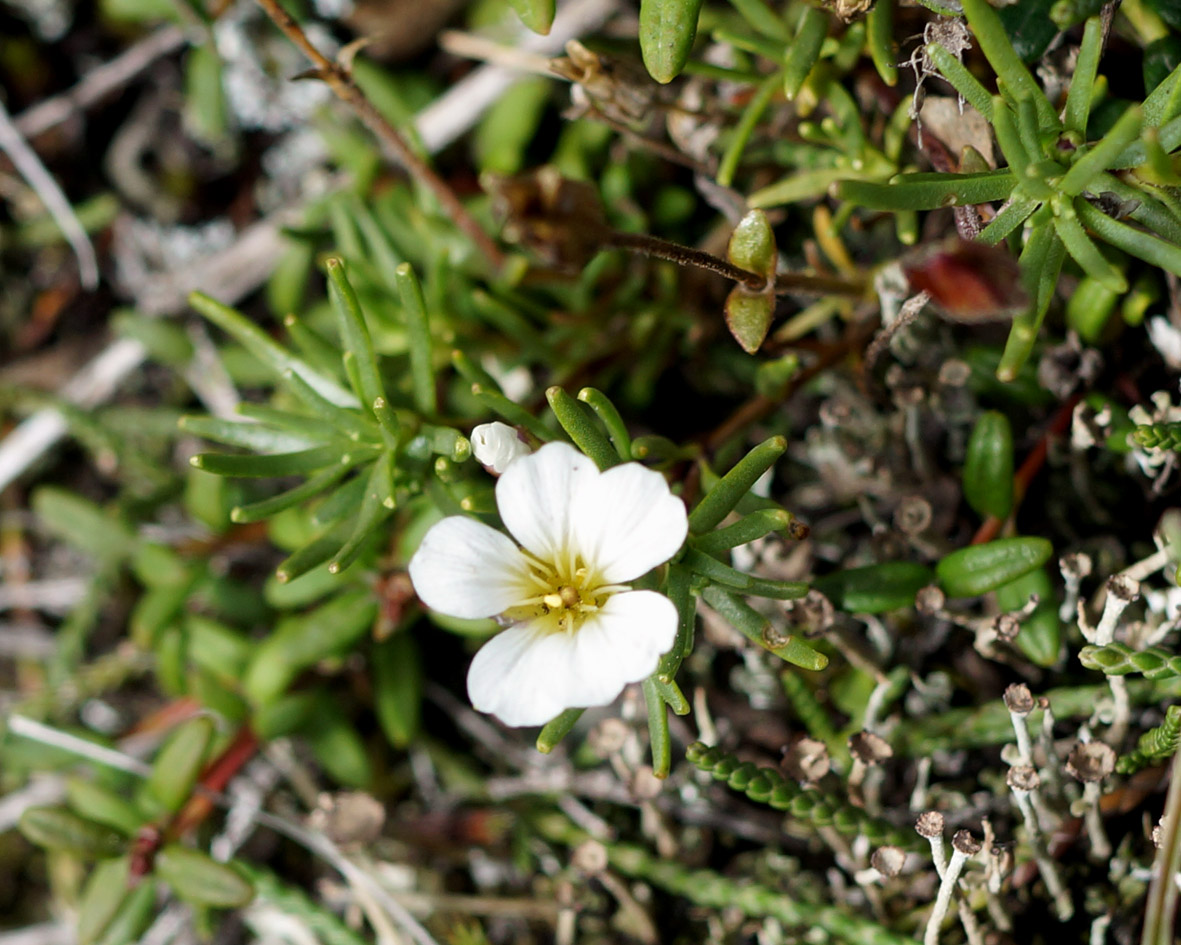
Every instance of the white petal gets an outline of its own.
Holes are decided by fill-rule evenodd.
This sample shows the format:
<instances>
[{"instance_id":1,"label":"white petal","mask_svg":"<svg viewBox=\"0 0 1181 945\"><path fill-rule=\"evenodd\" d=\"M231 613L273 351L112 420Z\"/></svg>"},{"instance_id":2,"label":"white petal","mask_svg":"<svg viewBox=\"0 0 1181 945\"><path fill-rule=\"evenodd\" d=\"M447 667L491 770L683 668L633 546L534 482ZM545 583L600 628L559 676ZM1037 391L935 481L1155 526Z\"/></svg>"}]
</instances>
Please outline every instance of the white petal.
<instances>
[{"instance_id":1,"label":"white petal","mask_svg":"<svg viewBox=\"0 0 1181 945\"><path fill-rule=\"evenodd\" d=\"M598 470L590 459L565 443L550 443L514 462L497 483L496 494L499 513L509 531L525 549L547 562L556 561L558 553L564 553L569 543L572 498L586 489L588 484L599 477Z\"/></svg>"},{"instance_id":2,"label":"white petal","mask_svg":"<svg viewBox=\"0 0 1181 945\"><path fill-rule=\"evenodd\" d=\"M539 623L525 623L504 631L485 644L475 657L468 672L468 694L475 709L495 715L511 726L543 725L567 708L606 705L613 701L628 683L640 681L655 671L660 656L675 640L677 613L669 599L649 590L616 594L574 633L552 632Z\"/></svg>"},{"instance_id":3,"label":"white petal","mask_svg":"<svg viewBox=\"0 0 1181 945\"><path fill-rule=\"evenodd\" d=\"M683 544L688 531L687 514L683 502L671 493L663 476L636 463L628 463L608 470L581 489L574 498L571 516L575 547L589 565L609 584L631 581L671 558Z\"/></svg>"},{"instance_id":4,"label":"white petal","mask_svg":"<svg viewBox=\"0 0 1181 945\"><path fill-rule=\"evenodd\" d=\"M417 595L428 607L451 616L470 619L494 616L519 603L530 594L528 580L529 564L514 543L507 536L473 519L453 515L440 521L428 531L409 564L409 573Z\"/></svg>"},{"instance_id":5,"label":"white petal","mask_svg":"<svg viewBox=\"0 0 1181 945\"><path fill-rule=\"evenodd\" d=\"M513 427L498 421L477 425L472 431L470 439L476 460L495 474L502 474L512 462L530 452L529 447L522 441Z\"/></svg>"}]
</instances>

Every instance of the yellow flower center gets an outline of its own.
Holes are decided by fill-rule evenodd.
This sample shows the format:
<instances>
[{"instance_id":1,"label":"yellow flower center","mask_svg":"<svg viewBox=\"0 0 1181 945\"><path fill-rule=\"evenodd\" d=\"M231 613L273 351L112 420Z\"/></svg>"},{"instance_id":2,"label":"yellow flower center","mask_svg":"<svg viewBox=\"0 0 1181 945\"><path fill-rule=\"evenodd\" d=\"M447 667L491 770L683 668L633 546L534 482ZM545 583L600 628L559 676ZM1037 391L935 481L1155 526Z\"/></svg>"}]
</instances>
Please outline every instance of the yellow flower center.
<instances>
[{"instance_id":1,"label":"yellow flower center","mask_svg":"<svg viewBox=\"0 0 1181 945\"><path fill-rule=\"evenodd\" d=\"M505 612L502 616L512 622L528 621L540 625L549 632L575 633L586 619L604 605L611 595L627 588L622 585L606 584L596 570L587 566L576 554L563 554L551 563L527 552L523 552L530 563L529 584L520 603Z\"/></svg>"}]
</instances>

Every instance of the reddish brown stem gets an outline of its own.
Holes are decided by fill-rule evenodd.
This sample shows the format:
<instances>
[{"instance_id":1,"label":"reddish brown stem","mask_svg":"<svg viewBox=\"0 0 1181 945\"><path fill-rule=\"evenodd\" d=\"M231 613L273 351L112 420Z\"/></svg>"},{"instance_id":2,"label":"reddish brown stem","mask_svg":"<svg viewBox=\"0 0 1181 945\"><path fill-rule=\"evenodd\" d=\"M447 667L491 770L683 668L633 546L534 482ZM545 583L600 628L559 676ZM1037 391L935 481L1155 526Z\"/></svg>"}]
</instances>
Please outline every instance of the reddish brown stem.
<instances>
[{"instance_id":1,"label":"reddish brown stem","mask_svg":"<svg viewBox=\"0 0 1181 945\"><path fill-rule=\"evenodd\" d=\"M1063 433L1069 428L1075 407L1081 398L1077 393L1059 407L1047 429L1014 475L1014 500L1009 519L1014 517L1032 481L1044 464L1048 453L1050 439ZM994 539L999 532L1005 520L990 516L984 520L972 539L971 544L982 544Z\"/></svg>"},{"instance_id":2,"label":"reddish brown stem","mask_svg":"<svg viewBox=\"0 0 1181 945\"><path fill-rule=\"evenodd\" d=\"M257 0L258 4L278 27L314 64L316 76L326 83L337 97L351 108L357 116L386 147L395 161L433 192L445 212L481 251L493 268L499 269L504 261L504 254L466 208L446 182L421 158L413 151L401 135L372 104L355 84L349 71L341 65L326 58L310 40L297 22L274 0Z\"/></svg>"},{"instance_id":3,"label":"reddish brown stem","mask_svg":"<svg viewBox=\"0 0 1181 945\"><path fill-rule=\"evenodd\" d=\"M167 833L170 838L183 836L204 821L213 809L213 796L222 792L228 783L255 754L259 745L259 739L248 726L243 726L237 733L234 739L219 756L206 768L201 777L197 789L168 827Z\"/></svg>"}]
</instances>

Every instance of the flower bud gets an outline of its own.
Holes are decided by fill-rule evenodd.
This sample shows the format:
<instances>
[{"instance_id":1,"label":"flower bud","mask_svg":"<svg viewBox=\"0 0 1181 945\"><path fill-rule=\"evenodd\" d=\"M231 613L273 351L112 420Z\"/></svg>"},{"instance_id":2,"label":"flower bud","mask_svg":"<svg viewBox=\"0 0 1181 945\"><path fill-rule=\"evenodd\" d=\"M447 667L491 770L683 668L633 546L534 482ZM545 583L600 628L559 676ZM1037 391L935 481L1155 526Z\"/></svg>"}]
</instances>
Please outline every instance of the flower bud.
<instances>
[{"instance_id":1,"label":"flower bud","mask_svg":"<svg viewBox=\"0 0 1181 945\"><path fill-rule=\"evenodd\" d=\"M528 446L522 441L514 428L499 421L477 425L471 433L470 439L476 460L494 474L501 475L513 461L531 452Z\"/></svg>"}]
</instances>

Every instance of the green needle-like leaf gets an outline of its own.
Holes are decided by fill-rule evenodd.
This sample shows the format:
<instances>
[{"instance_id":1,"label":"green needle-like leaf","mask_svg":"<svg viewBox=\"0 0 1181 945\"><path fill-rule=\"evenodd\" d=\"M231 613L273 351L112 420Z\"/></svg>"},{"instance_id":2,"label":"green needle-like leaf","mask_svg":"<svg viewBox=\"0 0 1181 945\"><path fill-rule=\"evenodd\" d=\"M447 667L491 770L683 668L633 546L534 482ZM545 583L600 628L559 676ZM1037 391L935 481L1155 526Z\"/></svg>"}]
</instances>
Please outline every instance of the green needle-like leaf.
<instances>
[{"instance_id":1,"label":"green needle-like leaf","mask_svg":"<svg viewBox=\"0 0 1181 945\"><path fill-rule=\"evenodd\" d=\"M995 375L1002 381L1012 381L1031 353L1039 330L1056 288L1066 250L1055 232L1051 220L1043 218L1036 223L1020 257L1020 268L1031 302L1027 310L1014 318L1001 360ZM1047 208L1042 208L1039 215L1047 212Z\"/></svg>"},{"instance_id":2,"label":"green needle-like leaf","mask_svg":"<svg viewBox=\"0 0 1181 945\"><path fill-rule=\"evenodd\" d=\"M1181 247L1109 217L1080 197L1074 204L1080 220L1095 233L1105 241L1129 254L1181 276Z\"/></svg>"},{"instance_id":3,"label":"green needle-like leaf","mask_svg":"<svg viewBox=\"0 0 1181 945\"><path fill-rule=\"evenodd\" d=\"M758 539L774 532L786 530L794 519L791 513L782 509L774 508L758 510L746 516L732 525L709 532L693 540L693 545L700 551L708 555L722 552Z\"/></svg>"},{"instance_id":4,"label":"green needle-like leaf","mask_svg":"<svg viewBox=\"0 0 1181 945\"><path fill-rule=\"evenodd\" d=\"M631 460L631 441L626 425L615 406L607 396L597 389L587 387L578 392L578 400L587 404L594 412L607 431L609 437L621 460L626 461Z\"/></svg>"},{"instance_id":5,"label":"green needle-like leaf","mask_svg":"<svg viewBox=\"0 0 1181 945\"><path fill-rule=\"evenodd\" d=\"M1084 141L1099 59L1102 53L1103 31L1101 17L1095 16L1087 20L1074 71L1070 83L1063 117L1065 129L1077 133ZM1145 116L1149 113L1145 102Z\"/></svg>"},{"instance_id":6,"label":"green needle-like leaf","mask_svg":"<svg viewBox=\"0 0 1181 945\"><path fill-rule=\"evenodd\" d=\"M330 436L300 436L287 431L279 431L259 423L231 421L209 416L188 415L180 418L178 424L181 429L196 436L227 445L262 453L294 452L321 444Z\"/></svg>"},{"instance_id":7,"label":"green needle-like leaf","mask_svg":"<svg viewBox=\"0 0 1181 945\"><path fill-rule=\"evenodd\" d=\"M822 669L828 664L828 658L797 637L785 636L771 626L768 619L753 609L737 595L718 586L709 586L703 592L703 597L715 611L750 640L767 649L780 658L802 668L817 671Z\"/></svg>"},{"instance_id":8,"label":"green needle-like leaf","mask_svg":"<svg viewBox=\"0 0 1181 945\"><path fill-rule=\"evenodd\" d=\"M783 74L784 92L789 101L795 99L816 62L828 30L828 15L820 9L809 5L803 5L795 36L788 48L784 61Z\"/></svg>"},{"instance_id":9,"label":"green needle-like leaf","mask_svg":"<svg viewBox=\"0 0 1181 945\"><path fill-rule=\"evenodd\" d=\"M338 406L357 406L358 402L353 395L330 378L326 377L276 343L244 315L200 292L194 292L189 295L189 303L197 312L233 337L253 354L270 367L278 375L288 372L294 373L323 398Z\"/></svg>"},{"instance_id":10,"label":"green needle-like leaf","mask_svg":"<svg viewBox=\"0 0 1181 945\"><path fill-rule=\"evenodd\" d=\"M781 73L775 73L763 81L743 112L731 135L730 140L719 164L716 178L718 183L724 187L732 186L733 178L747 144L754 130L780 86L782 79Z\"/></svg>"},{"instance_id":11,"label":"green needle-like leaf","mask_svg":"<svg viewBox=\"0 0 1181 945\"><path fill-rule=\"evenodd\" d=\"M1105 136L1076 159L1059 183L1059 190L1073 197L1090 188L1097 175L1109 169L1119 154L1139 136L1143 122L1143 112L1138 106L1130 106Z\"/></svg>"},{"instance_id":12,"label":"green needle-like leaf","mask_svg":"<svg viewBox=\"0 0 1181 945\"><path fill-rule=\"evenodd\" d=\"M357 378L356 393L362 404L371 405L380 398L385 398L385 391L378 372L376 356L365 320L355 293L347 278L343 261L332 256L325 263L329 279L329 296L337 316L342 345L347 353L351 353L355 359Z\"/></svg>"},{"instance_id":13,"label":"green needle-like leaf","mask_svg":"<svg viewBox=\"0 0 1181 945\"><path fill-rule=\"evenodd\" d=\"M1119 293L1127 292L1127 282L1122 273L1104 257L1079 223L1072 206L1066 205L1054 218L1054 228L1066 249L1083 271L1113 291Z\"/></svg>"},{"instance_id":14,"label":"green needle-like leaf","mask_svg":"<svg viewBox=\"0 0 1181 945\"><path fill-rule=\"evenodd\" d=\"M601 471L618 464L621 458L599 424L592 410L556 385L548 389L546 395L551 408L559 423L579 449L594 461Z\"/></svg>"},{"instance_id":15,"label":"green needle-like leaf","mask_svg":"<svg viewBox=\"0 0 1181 945\"><path fill-rule=\"evenodd\" d=\"M667 778L671 764L671 743L666 704L655 681L649 676L642 684L647 710L653 773L658 778Z\"/></svg>"},{"instance_id":16,"label":"green needle-like leaf","mask_svg":"<svg viewBox=\"0 0 1181 945\"><path fill-rule=\"evenodd\" d=\"M928 43L925 47L926 54L943 76L967 102L968 102L990 123L993 119L993 105L992 96L959 59L939 43Z\"/></svg>"},{"instance_id":17,"label":"green needle-like leaf","mask_svg":"<svg viewBox=\"0 0 1181 945\"><path fill-rule=\"evenodd\" d=\"M875 67L883 82L890 87L896 86L898 80L897 61L898 57L893 38L894 34L894 0L878 0L870 10L867 16L867 37L870 54Z\"/></svg>"},{"instance_id":18,"label":"green needle-like leaf","mask_svg":"<svg viewBox=\"0 0 1181 945\"><path fill-rule=\"evenodd\" d=\"M981 49L999 78L1018 98L1027 97L1031 99L1036 109L1040 125L1044 128L1057 126L1057 117L1053 107L1016 52L999 17L987 0L962 0L963 12Z\"/></svg>"},{"instance_id":19,"label":"green needle-like leaf","mask_svg":"<svg viewBox=\"0 0 1181 945\"><path fill-rule=\"evenodd\" d=\"M335 444L295 452L263 455L204 453L191 457L190 462L194 467L219 475L238 477L278 477L312 473L330 466L357 459L373 452L365 448L342 454L341 448Z\"/></svg>"},{"instance_id":20,"label":"green needle-like leaf","mask_svg":"<svg viewBox=\"0 0 1181 945\"><path fill-rule=\"evenodd\" d=\"M355 523L352 533L346 542L332 558L328 565L328 572L335 574L341 572L356 560L369 537L391 513L394 507L393 488L393 454L388 451L382 453L371 469L361 502L355 513Z\"/></svg>"},{"instance_id":21,"label":"green needle-like leaf","mask_svg":"<svg viewBox=\"0 0 1181 945\"><path fill-rule=\"evenodd\" d=\"M421 413L432 417L437 411L436 393L433 367L432 344L429 322L421 285L413 268L406 262L396 268L395 275L405 315L415 405Z\"/></svg>"},{"instance_id":22,"label":"green needle-like leaf","mask_svg":"<svg viewBox=\"0 0 1181 945\"><path fill-rule=\"evenodd\" d=\"M888 183L860 180L841 180L835 186L835 194L839 198L869 209L898 211L903 210L926 210L954 206L975 205L1009 198L1017 181L1011 168L1000 169L966 174L933 174L929 173L899 174Z\"/></svg>"},{"instance_id":23,"label":"green needle-like leaf","mask_svg":"<svg viewBox=\"0 0 1181 945\"><path fill-rule=\"evenodd\" d=\"M779 435L769 439L753 449L719 480L694 509L689 516L690 533L697 534L712 530L728 515L746 495L754 484L786 451L787 440Z\"/></svg>"},{"instance_id":24,"label":"green needle-like leaf","mask_svg":"<svg viewBox=\"0 0 1181 945\"><path fill-rule=\"evenodd\" d=\"M981 233L978 240L989 245L996 245L1008 236L1041 206L1041 201L1015 193Z\"/></svg>"},{"instance_id":25,"label":"green needle-like leaf","mask_svg":"<svg viewBox=\"0 0 1181 945\"><path fill-rule=\"evenodd\" d=\"M236 523L248 523L266 520L282 511L302 503L322 493L343 478L351 467L344 464L339 464L322 471L298 486L267 499L247 505L235 507L231 513L231 520Z\"/></svg>"},{"instance_id":26,"label":"green needle-like leaf","mask_svg":"<svg viewBox=\"0 0 1181 945\"><path fill-rule=\"evenodd\" d=\"M578 708L572 708L566 710L546 724L539 733L536 743L537 750L544 754L550 753L569 733L582 715L586 709Z\"/></svg>"},{"instance_id":27,"label":"green needle-like leaf","mask_svg":"<svg viewBox=\"0 0 1181 945\"><path fill-rule=\"evenodd\" d=\"M497 389L488 388L477 383L472 385L471 394L486 407L511 425L522 427L544 442L554 439L554 433L546 427L544 423L524 408L509 399Z\"/></svg>"}]
</instances>

